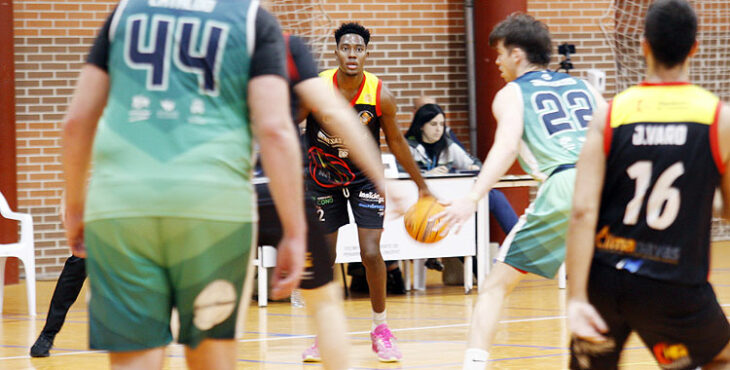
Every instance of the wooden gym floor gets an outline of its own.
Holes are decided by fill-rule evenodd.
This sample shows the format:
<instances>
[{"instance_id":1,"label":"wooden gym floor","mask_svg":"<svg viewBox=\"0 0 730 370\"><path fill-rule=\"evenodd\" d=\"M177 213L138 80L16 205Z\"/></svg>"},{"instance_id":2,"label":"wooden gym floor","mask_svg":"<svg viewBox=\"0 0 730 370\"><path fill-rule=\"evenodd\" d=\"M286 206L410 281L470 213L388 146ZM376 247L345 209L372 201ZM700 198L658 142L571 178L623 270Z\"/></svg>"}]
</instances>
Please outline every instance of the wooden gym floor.
<instances>
[{"instance_id":1,"label":"wooden gym floor","mask_svg":"<svg viewBox=\"0 0 730 370\"><path fill-rule=\"evenodd\" d=\"M476 292L464 296L462 287L443 286L438 272L429 271L428 288L425 292L413 292L403 296L389 296L388 301L388 320L405 358L400 364L383 364L378 362L371 351L369 336L371 313L368 297L360 296L344 301L352 346L352 366L356 369L425 369L460 368L466 343L465 339ZM558 290L556 282L530 275L517 288L508 301L490 358L490 367L494 369L565 369L568 359L568 335L565 323L564 291ZM38 282L38 316L34 319L27 315L24 284L5 287L4 310L0 327L0 369L108 369L107 355L102 352L87 350L88 322L84 291L69 313L65 325L57 337L50 358L31 359L29 355L29 348L42 328L55 281ZM244 369L270 369L321 368L321 364L301 364L299 355L312 341L312 331L308 328L303 308L292 308L289 303L271 303L267 308L249 307L246 334L239 342L238 367ZM730 242L714 243L711 279L722 307L730 307ZM625 349L621 365L624 369L657 369L656 363L638 339L633 336ZM171 369L185 368L182 347L172 344L168 349L166 367Z\"/></svg>"}]
</instances>

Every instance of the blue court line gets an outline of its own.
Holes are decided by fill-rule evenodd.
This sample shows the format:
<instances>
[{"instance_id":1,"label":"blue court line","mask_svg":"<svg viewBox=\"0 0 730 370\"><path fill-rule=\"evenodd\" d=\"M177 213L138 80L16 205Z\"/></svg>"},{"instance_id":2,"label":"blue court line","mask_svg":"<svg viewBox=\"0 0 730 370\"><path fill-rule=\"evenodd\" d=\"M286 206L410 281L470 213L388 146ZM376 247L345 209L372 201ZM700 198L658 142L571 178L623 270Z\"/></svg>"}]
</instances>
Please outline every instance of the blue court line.
<instances>
[{"instance_id":1,"label":"blue court line","mask_svg":"<svg viewBox=\"0 0 730 370\"><path fill-rule=\"evenodd\" d=\"M408 301L390 300L386 300L386 304L391 304L395 303L400 304L411 304L426 305L441 306L458 307L462 307L464 308L469 307L472 305L466 304L451 304L447 303L429 302L416 302Z\"/></svg>"},{"instance_id":2,"label":"blue court line","mask_svg":"<svg viewBox=\"0 0 730 370\"><path fill-rule=\"evenodd\" d=\"M448 320L463 321L465 317L448 317L426 318L395 318L389 317L387 321L402 321L425 320ZM308 318L308 315L290 314L283 314L281 313L275 314L267 314L267 316L286 317L303 317ZM349 317L349 316L345 318L348 320L372 320L372 317Z\"/></svg>"},{"instance_id":3,"label":"blue court line","mask_svg":"<svg viewBox=\"0 0 730 370\"><path fill-rule=\"evenodd\" d=\"M311 335L315 335L313 334L298 334L278 333L264 332L248 331L243 332L246 334L265 335L265 336L282 337L299 337Z\"/></svg>"},{"instance_id":4,"label":"blue court line","mask_svg":"<svg viewBox=\"0 0 730 370\"><path fill-rule=\"evenodd\" d=\"M448 366L458 366L462 364L462 362L452 362L450 363L427 364L421 365L404 366L399 366L398 367L399 363L384 364L385 367L374 368L368 367L352 367L352 369L367 370L395 369L413 369L436 368L442 368Z\"/></svg>"},{"instance_id":5,"label":"blue court line","mask_svg":"<svg viewBox=\"0 0 730 370\"><path fill-rule=\"evenodd\" d=\"M10 345L0 344L0 347L7 348L30 348L30 346L14 345Z\"/></svg>"},{"instance_id":6,"label":"blue court line","mask_svg":"<svg viewBox=\"0 0 730 370\"><path fill-rule=\"evenodd\" d=\"M570 351L562 353L556 354L542 355L524 356L504 358L496 359L491 359L487 362L496 362L514 360L526 359L539 358L553 357L560 356L570 356ZM631 350L642 349L647 348L642 346L640 347L626 347L622 349L622 351Z\"/></svg>"},{"instance_id":7,"label":"blue court line","mask_svg":"<svg viewBox=\"0 0 730 370\"><path fill-rule=\"evenodd\" d=\"M5 321L46 321L46 318L36 317L37 318L24 317L4 318L4 317L0 320ZM88 320L65 320L64 323L65 323L88 324Z\"/></svg>"},{"instance_id":8,"label":"blue court line","mask_svg":"<svg viewBox=\"0 0 730 370\"><path fill-rule=\"evenodd\" d=\"M26 313L27 314L13 313L4 313L0 316L4 317L5 316L30 316ZM83 313L87 312L87 310L69 310L68 313ZM47 316L48 312L37 312L37 316Z\"/></svg>"},{"instance_id":9,"label":"blue court line","mask_svg":"<svg viewBox=\"0 0 730 370\"><path fill-rule=\"evenodd\" d=\"M529 348L539 350L560 350L569 351L568 347L543 346L537 345L508 344L507 344L493 344L492 347L508 347ZM413 340L405 339L397 339L398 343L441 343L458 344L462 344L466 343L466 340L423 340L411 339ZM370 341L370 337L351 337L352 340Z\"/></svg>"},{"instance_id":10,"label":"blue court line","mask_svg":"<svg viewBox=\"0 0 730 370\"><path fill-rule=\"evenodd\" d=\"M563 312L563 310L561 309L551 309L541 308L521 307L509 306L505 306L504 309L521 310L535 311L554 312Z\"/></svg>"},{"instance_id":11,"label":"blue court line","mask_svg":"<svg viewBox=\"0 0 730 370\"><path fill-rule=\"evenodd\" d=\"M456 321L462 323L465 318L463 317L446 317L424 318L399 318L389 317L387 321L424 321L428 320L437 321L441 321L445 320ZM522 316L510 315L503 318L510 319L520 319L543 318L547 318L555 316L553 315L534 315ZM346 317L347 320L372 320L372 317ZM287 317L298 317L301 315L289 314L268 314L272 316ZM524 308L524 310L532 310L528 308Z\"/></svg>"},{"instance_id":12,"label":"blue court line","mask_svg":"<svg viewBox=\"0 0 730 370\"><path fill-rule=\"evenodd\" d=\"M466 304L451 304L447 303L427 302L415 302L392 300L387 300L387 304L397 303L400 304L407 304L414 305L412 304L421 305L445 306L454 307L471 307L471 305ZM539 308L517 307L504 307L507 309L528 310L542 311L559 312L563 311L560 309L547 309Z\"/></svg>"},{"instance_id":13,"label":"blue court line","mask_svg":"<svg viewBox=\"0 0 730 370\"><path fill-rule=\"evenodd\" d=\"M570 356L570 351L556 354L539 355L527 356L514 357L495 359L489 359L488 362L496 362L526 359L543 358L561 356Z\"/></svg>"},{"instance_id":14,"label":"blue court line","mask_svg":"<svg viewBox=\"0 0 730 370\"><path fill-rule=\"evenodd\" d=\"M237 358L236 361L239 362L257 363L264 364L290 365L303 366L314 366L321 367L324 366L320 363L312 363L296 362L274 361L252 360L247 359L243 358ZM171 354L167 354L166 357L171 358L185 358L185 355Z\"/></svg>"}]
</instances>

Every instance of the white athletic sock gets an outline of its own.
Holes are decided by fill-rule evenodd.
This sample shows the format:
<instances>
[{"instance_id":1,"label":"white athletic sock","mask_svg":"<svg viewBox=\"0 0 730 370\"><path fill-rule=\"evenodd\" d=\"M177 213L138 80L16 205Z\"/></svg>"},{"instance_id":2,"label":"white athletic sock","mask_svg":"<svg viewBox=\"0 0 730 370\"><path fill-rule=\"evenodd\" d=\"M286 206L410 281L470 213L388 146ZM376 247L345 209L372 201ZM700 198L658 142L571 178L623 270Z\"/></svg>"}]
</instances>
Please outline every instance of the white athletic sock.
<instances>
[{"instance_id":1,"label":"white athletic sock","mask_svg":"<svg viewBox=\"0 0 730 370\"><path fill-rule=\"evenodd\" d=\"M382 324L386 323L386 310L382 311L384 312L378 313L377 313L373 311L373 318L372 329L370 330L373 330L378 326Z\"/></svg>"},{"instance_id":2,"label":"white athletic sock","mask_svg":"<svg viewBox=\"0 0 730 370\"><path fill-rule=\"evenodd\" d=\"M488 352L481 349L471 348L466 350L464 360L463 366L463 370L482 370L486 369L487 361L489 354Z\"/></svg>"}]
</instances>

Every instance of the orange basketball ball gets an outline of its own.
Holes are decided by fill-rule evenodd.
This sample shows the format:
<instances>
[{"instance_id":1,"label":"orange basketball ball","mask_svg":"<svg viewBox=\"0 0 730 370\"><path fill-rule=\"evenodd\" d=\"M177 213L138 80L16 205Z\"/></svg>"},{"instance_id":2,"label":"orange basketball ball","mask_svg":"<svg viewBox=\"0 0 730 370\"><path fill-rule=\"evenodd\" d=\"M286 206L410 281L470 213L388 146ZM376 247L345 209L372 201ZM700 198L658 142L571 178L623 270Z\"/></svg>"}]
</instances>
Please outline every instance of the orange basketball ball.
<instances>
[{"instance_id":1,"label":"orange basketball ball","mask_svg":"<svg viewBox=\"0 0 730 370\"><path fill-rule=\"evenodd\" d=\"M441 234L443 227L438 227L440 220L437 219L429 222L430 217L444 210L444 208L434 197L422 197L413 206L408 209L404 216L404 221L405 227L409 235L417 241L424 243L435 243L442 239L447 235Z\"/></svg>"}]
</instances>

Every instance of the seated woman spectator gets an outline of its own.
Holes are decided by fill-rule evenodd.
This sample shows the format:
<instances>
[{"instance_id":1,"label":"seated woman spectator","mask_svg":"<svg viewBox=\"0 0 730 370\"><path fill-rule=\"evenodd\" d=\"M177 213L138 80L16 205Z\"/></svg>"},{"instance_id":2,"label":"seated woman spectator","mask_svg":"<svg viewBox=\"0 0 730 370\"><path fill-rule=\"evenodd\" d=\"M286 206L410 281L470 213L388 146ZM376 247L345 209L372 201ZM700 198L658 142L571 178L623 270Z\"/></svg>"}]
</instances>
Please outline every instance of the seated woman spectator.
<instances>
[{"instance_id":1,"label":"seated woman spectator","mask_svg":"<svg viewBox=\"0 0 730 370\"><path fill-rule=\"evenodd\" d=\"M426 174L442 174L455 171L478 171L481 164L477 159L470 155L446 133L445 115L441 107L436 104L429 103L421 106L415 113L411 126L405 135L410 147L414 160Z\"/></svg>"},{"instance_id":2,"label":"seated woman spectator","mask_svg":"<svg viewBox=\"0 0 730 370\"><path fill-rule=\"evenodd\" d=\"M427 103L420 106L415 113L410 127L405 135L410 147L413 158L425 174L443 174L456 171L478 171L481 165L480 161L466 152L464 148L453 140L450 135L445 134L447 130L444 111L440 106L434 103ZM490 212L495 218L506 235L519 219L503 193L493 188L488 194ZM427 259L426 266L431 269L442 270L443 266L437 259ZM476 276L476 264L474 264L475 274Z\"/></svg>"}]
</instances>

